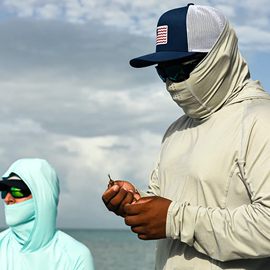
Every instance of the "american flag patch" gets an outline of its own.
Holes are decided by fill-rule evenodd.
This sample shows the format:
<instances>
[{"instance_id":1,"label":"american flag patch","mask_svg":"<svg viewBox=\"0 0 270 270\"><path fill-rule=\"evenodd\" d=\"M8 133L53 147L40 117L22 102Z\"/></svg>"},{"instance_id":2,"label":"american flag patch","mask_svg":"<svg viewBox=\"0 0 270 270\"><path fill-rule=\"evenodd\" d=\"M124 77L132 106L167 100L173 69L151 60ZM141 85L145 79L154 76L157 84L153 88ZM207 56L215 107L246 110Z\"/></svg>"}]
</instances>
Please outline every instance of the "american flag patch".
<instances>
[{"instance_id":1,"label":"american flag patch","mask_svg":"<svg viewBox=\"0 0 270 270\"><path fill-rule=\"evenodd\" d=\"M168 27L166 24L165 26L161 26L157 27L157 32L156 45L162 45L167 44L168 40Z\"/></svg>"}]
</instances>

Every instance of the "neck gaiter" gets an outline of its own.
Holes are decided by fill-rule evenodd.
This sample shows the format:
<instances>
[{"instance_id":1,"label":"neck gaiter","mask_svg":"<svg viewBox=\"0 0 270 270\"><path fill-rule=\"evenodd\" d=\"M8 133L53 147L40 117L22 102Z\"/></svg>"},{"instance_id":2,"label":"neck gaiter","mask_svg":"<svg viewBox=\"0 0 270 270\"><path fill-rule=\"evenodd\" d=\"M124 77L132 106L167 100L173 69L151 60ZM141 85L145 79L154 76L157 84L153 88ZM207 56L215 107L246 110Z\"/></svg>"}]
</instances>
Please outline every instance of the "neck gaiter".
<instances>
[{"instance_id":1,"label":"neck gaiter","mask_svg":"<svg viewBox=\"0 0 270 270\"><path fill-rule=\"evenodd\" d=\"M15 236L17 241L22 245L26 244L25 243L28 239L32 231L34 225L35 219L35 207L33 198L28 200L17 204L7 205L5 205L5 213L6 223L11 229Z\"/></svg>"}]
</instances>

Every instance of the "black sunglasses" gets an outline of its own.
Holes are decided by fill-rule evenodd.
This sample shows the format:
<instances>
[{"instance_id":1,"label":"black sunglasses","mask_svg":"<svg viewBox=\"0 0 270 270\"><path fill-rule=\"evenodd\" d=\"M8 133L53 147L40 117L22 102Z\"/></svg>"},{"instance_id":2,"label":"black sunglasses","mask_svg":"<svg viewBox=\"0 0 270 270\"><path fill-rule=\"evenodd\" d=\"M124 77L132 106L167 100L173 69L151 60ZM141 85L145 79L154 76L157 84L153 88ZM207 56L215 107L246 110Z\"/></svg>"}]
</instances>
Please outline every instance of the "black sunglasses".
<instances>
[{"instance_id":1,"label":"black sunglasses","mask_svg":"<svg viewBox=\"0 0 270 270\"><path fill-rule=\"evenodd\" d=\"M12 187L9 190L1 191L1 198L4 200L8 193L9 193L15 198L23 198L28 197L31 193L32 192L28 189L23 189Z\"/></svg>"},{"instance_id":2,"label":"black sunglasses","mask_svg":"<svg viewBox=\"0 0 270 270\"><path fill-rule=\"evenodd\" d=\"M157 66L155 67L159 76L165 84L167 78L174 82L181 82L189 78L190 74L200 62L201 62L205 55L202 56L202 57L191 60L186 62L174 64L164 67Z\"/></svg>"}]
</instances>

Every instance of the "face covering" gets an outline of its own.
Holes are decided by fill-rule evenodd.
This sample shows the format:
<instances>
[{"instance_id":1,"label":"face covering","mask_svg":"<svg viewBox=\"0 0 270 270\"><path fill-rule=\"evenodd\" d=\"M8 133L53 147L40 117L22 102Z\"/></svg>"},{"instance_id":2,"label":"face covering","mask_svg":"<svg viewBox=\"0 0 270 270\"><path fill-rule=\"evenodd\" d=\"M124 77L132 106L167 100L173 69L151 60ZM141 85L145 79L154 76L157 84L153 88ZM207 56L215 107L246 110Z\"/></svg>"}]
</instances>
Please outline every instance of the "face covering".
<instances>
[{"instance_id":1,"label":"face covering","mask_svg":"<svg viewBox=\"0 0 270 270\"><path fill-rule=\"evenodd\" d=\"M9 205L5 205L5 212L6 222L7 224L11 229L19 243L23 245L28 239L33 228L34 223L35 219L35 210L34 199L30 199L23 202L16 204Z\"/></svg>"},{"instance_id":2,"label":"face covering","mask_svg":"<svg viewBox=\"0 0 270 270\"><path fill-rule=\"evenodd\" d=\"M187 115L192 116L195 118L200 118L201 115L209 113L210 114L212 113L211 109L206 106L196 95L193 90L192 87L187 80L182 82L174 83L167 80L167 90L170 94L172 98L177 104L179 106L184 110Z\"/></svg>"},{"instance_id":3,"label":"face covering","mask_svg":"<svg viewBox=\"0 0 270 270\"><path fill-rule=\"evenodd\" d=\"M180 82L173 82L168 79L166 81L166 86L173 99L184 111L190 117L197 119L204 119L208 117L239 94L239 93L250 77L248 66L238 50L237 43L237 38L231 26L227 23L221 35L211 50L190 74L190 76L186 81Z\"/></svg>"}]
</instances>

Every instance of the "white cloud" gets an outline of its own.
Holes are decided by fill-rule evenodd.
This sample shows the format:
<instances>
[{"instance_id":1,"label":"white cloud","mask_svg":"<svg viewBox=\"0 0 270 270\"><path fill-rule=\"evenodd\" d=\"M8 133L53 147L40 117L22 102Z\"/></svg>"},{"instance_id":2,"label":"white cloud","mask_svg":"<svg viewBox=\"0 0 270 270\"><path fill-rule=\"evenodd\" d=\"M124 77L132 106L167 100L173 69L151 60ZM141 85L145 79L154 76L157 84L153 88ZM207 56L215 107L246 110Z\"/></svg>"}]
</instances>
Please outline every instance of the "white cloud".
<instances>
[{"instance_id":1,"label":"white cloud","mask_svg":"<svg viewBox=\"0 0 270 270\"><path fill-rule=\"evenodd\" d=\"M161 140L161 136L148 132L139 132L134 136L106 136L91 138L81 138L72 136L60 135L54 135L41 128L39 124L34 122L30 119L24 119L10 123L0 124L1 146L0 151L2 154L0 159L1 163L0 169L2 173L18 158L27 157L39 157L47 159L55 168L59 175L61 188L58 225L61 227L105 227L109 224L114 227L119 227L123 226L121 219L114 219L113 215L107 211L101 199L102 194L106 190L108 179L107 175L109 172L114 179L122 179L129 180L138 187L146 189L150 173L158 153ZM0 227L4 227L3 209L1 206L0 211ZM91 215L85 215L86 208ZM72 212L72 217L66 214Z\"/></svg>"},{"instance_id":2,"label":"white cloud","mask_svg":"<svg viewBox=\"0 0 270 270\"><path fill-rule=\"evenodd\" d=\"M97 1L89 0L28 0L24 1L16 0L4 0L3 5L7 12L11 12L20 17L37 17L41 19L54 19L65 20L74 23L86 23L97 19L101 24L115 27L119 29L125 29L131 33L139 35L149 36L154 38L156 24L159 17L164 11L186 5L186 1L181 1L173 0L168 2L151 0L147 1L142 0L132 1L120 0L114 1L101 0ZM242 27L254 27L255 32L265 31L269 33L269 24L270 8L267 0L256 1L256 5L249 0L245 1L241 0L236 2L232 0L227 1L223 0L214 1L210 0L198 0L195 4L202 5L211 5L221 10L229 20L235 28ZM263 50L267 49L268 43L261 39L257 48ZM243 48L250 47L248 39L243 38Z\"/></svg>"},{"instance_id":3,"label":"white cloud","mask_svg":"<svg viewBox=\"0 0 270 270\"><path fill-rule=\"evenodd\" d=\"M36 12L39 18L40 17L42 19L53 19L59 17L61 14L61 7L58 6L54 4L45 4L45 5L41 7L37 7Z\"/></svg>"},{"instance_id":4,"label":"white cloud","mask_svg":"<svg viewBox=\"0 0 270 270\"><path fill-rule=\"evenodd\" d=\"M19 0L4 0L3 2L3 6L6 7L8 11L17 13L19 17L30 17L34 15L34 13L35 5L38 0L27 0L23 1Z\"/></svg>"},{"instance_id":5,"label":"white cloud","mask_svg":"<svg viewBox=\"0 0 270 270\"><path fill-rule=\"evenodd\" d=\"M129 180L146 190L150 173L158 153L162 135L169 124L181 115L182 111L172 101L163 84L156 74L154 68L146 69L133 69L128 66L128 59L141 53L151 45L148 38L137 38L123 31L109 33L111 29L97 24L97 28L101 31L93 36L88 34L88 25L76 25L59 22L39 21L20 19L0 22L0 34L6 37L0 41L0 86L1 90L0 127L0 172L4 172L16 159L23 157L41 157L47 159L56 169L60 177L61 185L61 193L58 226L63 227L70 226L91 227L107 226L124 227L123 221L115 217L105 209L101 200L101 196L106 187L107 174L111 173L112 177ZM0 227L4 225L3 210L0 206ZM91 215L85 215L81 207L83 201ZM73 212L72 218L66 214L69 210Z\"/></svg>"},{"instance_id":6,"label":"white cloud","mask_svg":"<svg viewBox=\"0 0 270 270\"><path fill-rule=\"evenodd\" d=\"M59 147L64 147L71 154L65 162L65 165L72 168L67 176L67 191L62 193L62 203L59 210L61 214L59 218L68 211L72 211L74 214L70 222L69 226L75 226L79 218L81 227L90 226L94 227L101 224L107 224L112 222L113 218L113 214L108 212L102 202L101 197L107 186L108 180L107 174L110 173L113 179L128 180L137 186L146 189L151 170L153 168L155 159L157 155L161 137L147 132L137 134L136 138L123 136L112 136L92 138L71 138L57 143ZM80 209L85 212L81 207L81 203L87 201L86 207L92 215L82 215ZM115 219L115 226L119 227L122 223L121 219ZM71 194L74 200L70 200Z\"/></svg>"},{"instance_id":7,"label":"white cloud","mask_svg":"<svg viewBox=\"0 0 270 270\"><path fill-rule=\"evenodd\" d=\"M234 17L236 14L235 15L235 10L233 6L223 5L218 5L216 6L215 7L215 8L221 11L226 18Z\"/></svg>"},{"instance_id":8,"label":"white cloud","mask_svg":"<svg viewBox=\"0 0 270 270\"><path fill-rule=\"evenodd\" d=\"M270 45L270 32L258 29L254 27L244 26L240 26L235 29L238 35L239 39L239 43L246 49L250 49L260 51L269 51Z\"/></svg>"},{"instance_id":9,"label":"white cloud","mask_svg":"<svg viewBox=\"0 0 270 270\"><path fill-rule=\"evenodd\" d=\"M107 211L101 202L101 195L106 187L108 172L114 177L129 180L145 190L150 173L158 153L162 136L169 124L181 115L182 111L174 104L153 67L142 69L132 69L128 63L131 58L153 52L155 48L155 28L158 18L165 10L187 4L183 1L173 0L169 2L149 0L127 1L53 0L21 1L5 0L2 5L14 18L0 21L0 35L6 38L0 39L0 96L1 100L0 117L0 170L2 174L12 162L21 157L41 157L47 159L56 169L59 174L61 183L61 196L59 212L59 226L99 227L105 224L115 227L124 227L123 221ZM268 11L258 9L255 17L248 6L239 13L239 8L243 6L243 1L237 2L229 1L198 1L198 4L208 4L219 5L231 20L238 33L241 47L252 51L269 50ZM81 206L82 202L91 215L86 215ZM0 215L3 216L3 210L0 206ZM72 210L72 216L65 214ZM1 216L0 227L4 225Z\"/></svg>"}]
</instances>

